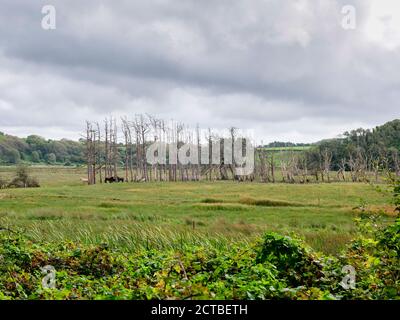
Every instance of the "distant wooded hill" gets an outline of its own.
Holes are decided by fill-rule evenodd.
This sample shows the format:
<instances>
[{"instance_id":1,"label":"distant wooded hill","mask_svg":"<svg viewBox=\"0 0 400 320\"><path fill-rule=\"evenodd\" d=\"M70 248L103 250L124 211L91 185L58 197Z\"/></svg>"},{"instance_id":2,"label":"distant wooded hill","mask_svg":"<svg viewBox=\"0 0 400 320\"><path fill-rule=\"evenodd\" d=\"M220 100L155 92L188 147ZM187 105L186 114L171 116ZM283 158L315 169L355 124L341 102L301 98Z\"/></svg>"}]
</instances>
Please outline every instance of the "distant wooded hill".
<instances>
[{"instance_id":1,"label":"distant wooded hill","mask_svg":"<svg viewBox=\"0 0 400 320\"><path fill-rule=\"evenodd\" d=\"M309 167L320 166L329 158L330 166L335 170L342 168L344 165L348 170L351 163L363 161L367 166L381 165L385 164L393 168L397 167L399 162L400 140L400 120L396 119L383 125L370 130L361 128L344 133L342 137L323 141L311 145L305 144L298 144L287 142L273 142L263 148L280 149L283 147L289 147L294 148L298 151L303 151ZM36 135L32 135L25 138L21 138L5 134L0 131L0 164L16 164L21 162L30 163L37 163L73 165L85 163L85 145L84 141L73 141L65 139L59 140L48 140ZM124 151L122 145L119 149L122 160Z\"/></svg>"},{"instance_id":2,"label":"distant wooded hill","mask_svg":"<svg viewBox=\"0 0 400 320\"><path fill-rule=\"evenodd\" d=\"M400 174L400 163L399 159L400 143L400 120L396 119L371 130L361 128L344 133L342 137L328 140L321 141L311 149L307 151L309 163L314 163L315 167L319 163L326 161L329 157L330 168L334 170L344 169L345 170L364 170L373 171L383 167L390 168Z\"/></svg>"},{"instance_id":3,"label":"distant wooded hill","mask_svg":"<svg viewBox=\"0 0 400 320\"><path fill-rule=\"evenodd\" d=\"M20 138L2 133L0 131L0 163L5 164L17 164L21 162L31 163L64 164L82 164L85 162L84 153L84 143L81 141L73 141L65 139L59 140L47 140L39 136L35 135L28 136L27 138Z\"/></svg>"}]
</instances>

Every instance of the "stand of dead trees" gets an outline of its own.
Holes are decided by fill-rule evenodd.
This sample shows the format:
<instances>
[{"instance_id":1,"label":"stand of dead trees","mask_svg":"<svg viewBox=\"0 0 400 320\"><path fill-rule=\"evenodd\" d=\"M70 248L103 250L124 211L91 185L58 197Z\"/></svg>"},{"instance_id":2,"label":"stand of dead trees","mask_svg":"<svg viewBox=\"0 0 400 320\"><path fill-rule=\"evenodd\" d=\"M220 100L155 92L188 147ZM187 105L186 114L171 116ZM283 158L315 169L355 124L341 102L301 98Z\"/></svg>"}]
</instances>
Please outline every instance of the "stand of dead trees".
<instances>
[{"instance_id":1,"label":"stand of dead trees","mask_svg":"<svg viewBox=\"0 0 400 320\"><path fill-rule=\"evenodd\" d=\"M229 136L222 139L220 135L210 129L205 132L197 128L193 130L182 123L171 121L167 122L148 115L139 114L132 119L125 117L120 120L120 127L114 118L106 119L102 126L98 123L86 122L85 153L87 164L87 184L110 182L182 181L242 179L240 180L253 180L253 175L242 177L236 176L234 168L235 164L233 155L224 160L224 146L229 144L234 147L236 136L236 128L229 128ZM159 143L163 146L156 151L164 154L155 154L156 158L166 156L166 160L151 165L147 158L147 148L154 143ZM186 152L191 160L187 163L181 163L178 153ZM189 146L187 150L182 150L181 146Z\"/></svg>"},{"instance_id":2,"label":"stand of dead trees","mask_svg":"<svg viewBox=\"0 0 400 320\"><path fill-rule=\"evenodd\" d=\"M394 150L389 162L387 157L374 158L361 149L354 150L342 159L335 159L335 165L332 164L335 156L329 149L297 150L269 150L261 146L255 148L254 163L254 172L245 176L238 176L235 171L236 165L233 153L224 153L227 146L234 150L238 135L238 129L233 127L228 129L225 135L210 129L202 132L197 125L194 130L182 123L162 120L149 115L139 114L130 119L123 117L118 122L116 118L105 119L103 124L86 122L85 146L87 165L87 184L110 182L181 181L220 180L253 181L264 183L282 182L287 183L298 183L347 181L351 182L378 181L383 170L395 171L400 176L400 156ZM147 148L157 142L160 147L153 155L161 159L166 155L166 161L160 161L151 165L147 158ZM181 152L186 153L188 159L197 160L184 163L177 161ZM244 146L241 153L245 153Z\"/></svg>"}]
</instances>

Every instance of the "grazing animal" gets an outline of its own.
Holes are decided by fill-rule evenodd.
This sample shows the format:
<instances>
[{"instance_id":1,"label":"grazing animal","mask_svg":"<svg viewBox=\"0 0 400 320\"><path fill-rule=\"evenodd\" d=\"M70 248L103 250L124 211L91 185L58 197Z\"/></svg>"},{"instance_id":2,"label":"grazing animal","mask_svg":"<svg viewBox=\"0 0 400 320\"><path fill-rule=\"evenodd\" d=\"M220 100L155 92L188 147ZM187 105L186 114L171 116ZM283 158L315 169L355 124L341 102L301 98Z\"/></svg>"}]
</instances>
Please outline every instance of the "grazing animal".
<instances>
[{"instance_id":1,"label":"grazing animal","mask_svg":"<svg viewBox=\"0 0 400 320\"><path fill-rule=\"evenodd\" d=\"M114 178L116 177L106 177L105 179L105 183L124 182L124 178L118 177Z\"/></svg>"},{"instance_id":2,"label":"grazing animal","mask_svg":"<svg viewBox=\"0 0 400 320\"><path fill-rule=\"evenodd\" d=\"M111 183L115 182L115 178L113 177L106 177L105 179L105 183Z\"/></svg>"},{"instance_id":3,"label":"grazing animal","mask_svg":"<svg viewBox=\"0 0 400 320\"><path fill-rule=\"evenodd\" d=\"M86 178L80 178L81 182L84 183L88 183L88 179Z\"/></svg>"}]
</instances>

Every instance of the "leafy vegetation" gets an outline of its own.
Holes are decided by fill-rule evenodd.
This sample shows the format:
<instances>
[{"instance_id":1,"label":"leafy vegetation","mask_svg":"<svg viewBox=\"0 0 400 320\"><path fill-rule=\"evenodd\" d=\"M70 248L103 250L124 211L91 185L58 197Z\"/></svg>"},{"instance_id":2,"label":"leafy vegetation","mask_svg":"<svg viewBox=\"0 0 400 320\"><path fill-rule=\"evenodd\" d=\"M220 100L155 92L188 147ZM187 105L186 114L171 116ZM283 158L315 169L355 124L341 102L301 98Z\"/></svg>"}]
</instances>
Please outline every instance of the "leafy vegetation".
<instances>
[{"instance_id":1,"label":"leafy vegetation","mask_svg":"<svg viewBox=\"0 0 400 320\"><path fill-rule=\"evenodd\" d=\"M84 144L81 142L77 142L65 139L59 141L53 140L47 140L41 137L34 135L29 136L26 138L20 138L2 133L0 131L0 164L17 164L22 162L31 163L35 163L54 164L58 163L65 164L83 164L85 160L84 155Z\"/></svg>"},{"instance_id":2,"label":"leafy vegetation","mask_svg":"<svg viewBox=\"0 0 400 320\"><path fill-rule=\"evenodd\" d=\"M399 164L400 140L400 120L396 119L381 126L378 126L372 130L360 128L349 132L345 132L341 138L332 139L321 141L314 147L306 152L308 162L310 167L318 167L322 154L326 149L332 157L331 166L331 170L338 170L342 167L349 171L349 161L359 158L360 162L371 171L382 168L400 172ZM341 164L343 160L346 160L346 165Z\"/></svg>"},{"instance_id":3,"label":"leafy vegetation","mask_svg":"<svg viewBox=\"0 0 400 320\"><path fill-rule=\"evenodd\" d=\"M355 239L343 256L338 259L315 253L301 241L271 233L265 234L263 238L245 246L233 245L225 249L212 247L186 245L180 250L158 250L150 249L138 251L132 254L124 254L105 245L89 246L72 242L60 243L36 243L17 233L8 230L0 232L0 255L2 259L0 266L0 299L283 299L400 299L400 267L399 263L400 245L400 219L395 224L366 236L362 235ZM357 271L357 283L355 289L344 289L340 284L344 275L341 271L343 265L351 264ZM56 269L56 288L43 288L41 267L50 265Z\"/></svg>"},{"instance_id":4,"label":"leafy vegetation","mask_svg":"<svg viewBox=\"0 0 400 320\"><path fill-rule=\"evenodd\" d=\"M106 242L111 246L126 251L133 251L149 247L159 249L180 248L182 242L199 245L210 242L226 247L233 241L251 242L266 232L278 232L285 235L297 234L316 250L336 255L356 234L356 226L353 219L359 215L361 205L374 212L383 211L381 221L383 225L392 223L396 214L388 194L376 192L374 187L359 183L342 183L293 185L289 184L237 183L229 181L201 182L114 184L100 184L88 187L81 182L80 177L85 176L85 168L49 167L43 168L31 167L31 175L39 179L42 188L0 190L0 225L23 228L29 237L39 242L77 241L94 245ZM10 181L14 175L15 168L0 167L0 175Z\"/></svg>"},{"instance_id":5,"label":"leafy vegetation","mask_svg":"<svg viewBox=\"0 0 400 320\"><path fill-rule=\"evenodd\" d=\"M84 172L66 168L47 169L47 176L38 168L36 172L43 178L44 187L39 189L9 189L0 191L0 299L307 299L400 299L400 219L396 219L399 207L400 181L392 176L391 187L380 185L381 194L374 187L361 183L296 185L222 182L160 183L79 186L79 176ZM353 266L356 272L355 289L343 287L344 266ZM55 267L55 288L43 288L44 266Z\"/></svg>"},{"instance_id":6,"label":"leafy vegetation","mask_svg":"<svg viewBox=\"0 0 400 320\"><path fill-rule=\"evenodd\" d=\"M320 166L321 158L321 154L324 150L328 150L332 155L332 169L337 170L341 168L341 161L350 157L355 158L361 156L368 159L370 166L378 165L382 166L386 166L393 169L398 162L400 147L400 121L398 119L377 127L372 130L360 128L349 132L345 132L341 138L331 139L312 144L284 142L273 142L261 147L268 151L277 153L275 160L278 166L280 159L290 157L290 152L303 153L307 157L309 169ZM47 140L41 137L35 135L31 135L26 138L20 138L0 132L0 164L16 164L22 162L28 163L57 164L70 164L79 165L85 163L85 146L83 141L74 141L63 139L58 141L54 140ZM118 151L122 160L124 157L124 146L119 143Z\"/></svg>"},{"instance_id":7,"label":"leafy vegetation","mask_svg":"<svg viewBox=\"0 0 400 320\"><path fill-rule=\"evenodd\" d=\"M28 167L21 165L19 165L16 169L16 174L14 178L9 182L2 178L0 180L0 189L11 188L27 188L40 187L40 185L37 179L31 176L30 176Z\"/></svg>"}]
</instances>

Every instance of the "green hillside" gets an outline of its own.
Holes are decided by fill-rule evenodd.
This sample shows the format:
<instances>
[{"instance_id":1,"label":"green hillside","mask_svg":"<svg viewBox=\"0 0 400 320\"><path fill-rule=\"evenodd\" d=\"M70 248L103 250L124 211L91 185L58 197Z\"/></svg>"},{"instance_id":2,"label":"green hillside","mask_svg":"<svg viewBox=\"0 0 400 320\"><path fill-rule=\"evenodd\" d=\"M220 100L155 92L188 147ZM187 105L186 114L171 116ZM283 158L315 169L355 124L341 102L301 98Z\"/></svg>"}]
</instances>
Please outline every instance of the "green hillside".
<instances>
[{"instance_id":1,"label":"green hillside","mask_svg":"<svg viewBox=\"0 0 400 320\"><path fill-rule=\"evenodd\" d=\"M80 164L84 162L84 145L82 142L78 142L65 139L59 140L47 140L39 136L31 135L26 138L20 138L0 132L0 164L17 164L22 162L31 163L62 164Z\"/></svg>"}]
</instances>

